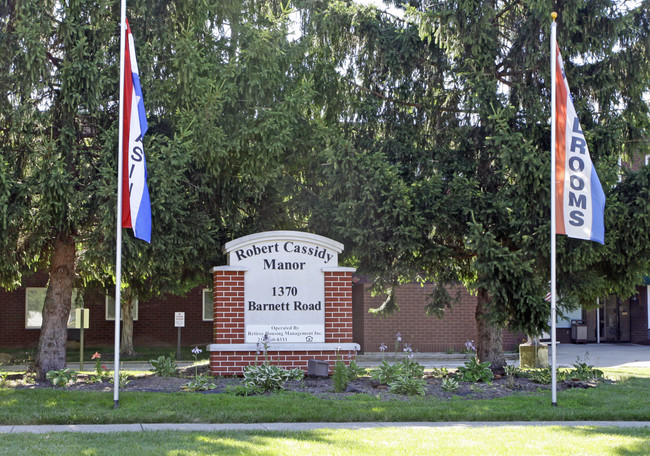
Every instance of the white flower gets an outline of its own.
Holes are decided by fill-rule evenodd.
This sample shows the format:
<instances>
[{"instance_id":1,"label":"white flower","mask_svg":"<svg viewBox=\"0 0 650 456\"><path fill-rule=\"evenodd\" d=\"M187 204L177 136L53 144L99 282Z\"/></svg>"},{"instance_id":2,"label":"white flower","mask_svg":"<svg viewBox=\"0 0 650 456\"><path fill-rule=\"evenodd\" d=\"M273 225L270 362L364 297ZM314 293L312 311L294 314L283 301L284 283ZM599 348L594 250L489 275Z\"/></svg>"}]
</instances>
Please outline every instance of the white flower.
<instances>
[{"instance_id":1,"label":"white flower","mask_svg":"<svg viewBox=\"0 0 650 456\"><path fill-rule=\"evenodd\" d=\"M402 337L400 332L399 331L396 335L397 341L400 342L402 341Z\"/></svg>"},{"instance_id":2,"label":"white flower","mask_svg":"<svg viewBox=\"0 0 650 456\"><path fill-rule=\"evenodd\" d=\"M191 350L192 353L196 355L200 354L203 351L197 347L199 346L196 346L195 348Z\"/></svg>"},{"instance_id":3,"label":"white flower","mask_svg":"<svg viewBox=\"0 0 650 456\"><path fill-rule=\"evenodd\" d=\"M382 342L379 348L380 351L383 352L387 349L387 347L384 342Z\"/></svg>"}]
</instances>

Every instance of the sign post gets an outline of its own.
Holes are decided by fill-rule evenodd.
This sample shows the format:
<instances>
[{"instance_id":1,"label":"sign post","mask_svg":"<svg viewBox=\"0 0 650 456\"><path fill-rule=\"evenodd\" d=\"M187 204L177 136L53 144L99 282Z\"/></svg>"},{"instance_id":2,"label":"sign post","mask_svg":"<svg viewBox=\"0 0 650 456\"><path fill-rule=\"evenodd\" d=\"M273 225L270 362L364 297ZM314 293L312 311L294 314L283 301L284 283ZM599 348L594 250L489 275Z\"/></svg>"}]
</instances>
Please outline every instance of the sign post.
<instances>
[{"instance_id":1,"label":"sign post","mask_svg":"<svg viewBox=\"0 0 650 456\"><path fill-rule=\"evenodd\" d=\"M75 328L80 329L80 366L79 370L82 371L84 368L84 329L89 328L89 309L82 308L80 309L75 309Z\"/></svg>"},{"instance_id":2,"label":"sign post","mask_svg":"<svg viewBox=\"0 0 650 456\"><path fill-rule=\"evenodd\" d=\"M177 348L177 353L176 357L177 361L180 359L181 347L181 328L185 326L185 312L175 312L175 325L178 329Z\"/></svg>"}]
</instances>

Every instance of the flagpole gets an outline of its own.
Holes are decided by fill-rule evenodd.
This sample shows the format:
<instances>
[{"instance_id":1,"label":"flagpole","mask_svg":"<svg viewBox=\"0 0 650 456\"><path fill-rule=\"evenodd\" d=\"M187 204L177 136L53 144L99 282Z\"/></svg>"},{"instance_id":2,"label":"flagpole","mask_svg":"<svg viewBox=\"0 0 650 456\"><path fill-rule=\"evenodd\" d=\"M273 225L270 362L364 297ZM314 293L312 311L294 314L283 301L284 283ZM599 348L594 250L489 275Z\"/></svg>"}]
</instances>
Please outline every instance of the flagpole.
<instances>
[{"instance_id":1,"label":"flagpole","mask_svg":"<svg viewBox=\"0 0 650 456\"><path fill-rule=\"evenodd\" d=\"M115 334L114 338L115 342L114 351L114 409L119 408L119 377L120 355L121 301L121 261L122 239L122 199L123 159L123 131L124 109L123 105L124 93L124 74L126 22L126 0L121 0L120 25L120 57L119 108L118 159L117 197L116 236L116 258L115 293Z\"/></svg>"},{"instance_id":2,"label":"flagpole","mask_svg":"<svg viewBox=\"0 0 650 456\"><path fill-rule=\"evenodd\" d=\"M551 14L553 21L551 25L551 47L550 51L551 57L551 335L552 367L551 384L552 396L551 401L553 406L557 406L556 350L557 346L556 339L556 193L555 188L556 182L556 147L555 143L556 139L556 64L557 60L556 37L556 22L557 12Z\"/></svg>"}]
</instances>

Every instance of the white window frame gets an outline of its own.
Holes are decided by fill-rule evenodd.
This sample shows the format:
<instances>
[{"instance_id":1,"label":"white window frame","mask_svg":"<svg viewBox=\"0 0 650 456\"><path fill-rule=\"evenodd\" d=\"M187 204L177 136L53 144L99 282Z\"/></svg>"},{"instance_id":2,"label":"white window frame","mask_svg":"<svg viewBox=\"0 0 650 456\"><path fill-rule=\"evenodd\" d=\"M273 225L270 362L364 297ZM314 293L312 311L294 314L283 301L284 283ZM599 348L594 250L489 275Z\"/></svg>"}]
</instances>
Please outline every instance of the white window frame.
<instances>
[{"instance_id":1,"label":"white window frame","mask_svg":"<svg viewBox=\"0 0 650 456\"><path fill-rule=\"evenodd\" d=\"M105 298L105 320L110 321L115 321L115 301L114 297L106 295ZM133 321L138 321L139 311L139 301L136 297L136 299L132 301L132 305L133 309L132 308ZM110 315L109 310L111 308L113 309L112 316ZM123 320L122 315L121 316L121 320Z\"/></svg>"},{"instance_id":2,"label":"white window frame","mask_svg":"<svg viewBox=\"0 0 650 456\"><path fill-rule=\"evenodd\" d=\"M617 163L618 165L618 182L622 182L623 178L623 163L621 155L620 157L619 155Z\"/></svg>"},{"instance_id":3,"label":"white window frame","mask_svg":"<svg viewBox=\"0 0 650 456\"><path fill-rule=\"evenodd\" d=\"M25 329L41 329L42 325L42 314L47 287L25 287ZM72 296L71 310L67 325L68 328L74 328L75 318L75 314L74 310L77 308L83 308L83 300L78 300L79 289L73 289ZM29 310L29 298L35 291L40 291L42 294L43 301L37 310ZM30 311L33 312L40 313L40 320L37 316L32 320L33 322L30 326Z\"/></svg>"},{"instance_id":4,"label":"white window frame","mask_svg":"<svg viewBox=\"0 0 650 456\"><path fill-rule=\"evenodd\" d=\"M646 309L648 316L648 330L650 330L650 285L647 285L646 288L647 296L646 301L646 305L647 309Z\"/></svg>"},{"instance_id":5,"label":"white window frame","mask_svg":"<svg viewBox=\"0 0 650 456\"><path fill-rule=\"evenodd\" d=\"M208 288L204 288L202 291L202 321L213 321L214 319L213 315L214 311L214 304L212 290ZM208 308L211 310L207 316L206 313Z\"/></svg>"}]
</instances>

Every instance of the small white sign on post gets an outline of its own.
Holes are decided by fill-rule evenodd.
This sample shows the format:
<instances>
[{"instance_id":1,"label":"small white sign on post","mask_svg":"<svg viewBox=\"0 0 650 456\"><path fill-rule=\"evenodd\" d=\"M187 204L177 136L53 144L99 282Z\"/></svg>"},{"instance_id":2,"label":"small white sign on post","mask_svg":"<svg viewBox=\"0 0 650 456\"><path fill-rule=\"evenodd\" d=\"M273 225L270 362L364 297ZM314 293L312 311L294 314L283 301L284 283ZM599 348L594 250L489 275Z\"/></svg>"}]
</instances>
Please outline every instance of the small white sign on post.
<instances>
[{"instance_id":1,"label":"small white sign on post","mask_svg":"<svg viewBox=\"0 0 650 456\"><path fill-rule=\"evenodd\" d=\"M185 313L183 312L175 312L175 327L179 327L180 328L185 326Z\"/></svg>"},{"instance_id":2,"label":"small white sign on post","mask_svg":"<svg viewBox=\"0 0 650 456\"><path fill-rule=\"evenodd\" d=\"M75 309L75 315L74 328L79 329L89 329L89 309L85 308Z\"/></svg>"}]
</instances>

